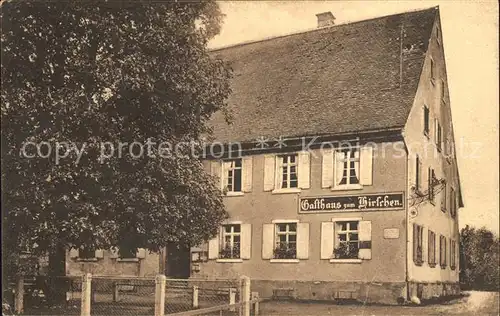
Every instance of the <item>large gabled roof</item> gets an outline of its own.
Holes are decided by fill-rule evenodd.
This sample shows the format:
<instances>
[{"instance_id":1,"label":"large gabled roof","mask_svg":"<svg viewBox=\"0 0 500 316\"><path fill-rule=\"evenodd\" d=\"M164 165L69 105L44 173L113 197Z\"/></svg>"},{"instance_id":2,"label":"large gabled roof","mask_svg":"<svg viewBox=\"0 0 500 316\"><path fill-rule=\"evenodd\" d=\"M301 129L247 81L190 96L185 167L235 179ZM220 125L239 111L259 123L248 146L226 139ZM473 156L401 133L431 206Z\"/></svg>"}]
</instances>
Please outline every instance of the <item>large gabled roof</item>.
<instances>
[{"instance_id":1,"label":"large gabled roof","mask_svg":"<svg viewBox=\"0 0 500 316\"><path fill-rule=\"evenodd\" d=\"M250 141L260 138L295 137L319 135L332 135L343 133L394 128L402 128L405 124L414 100L437 8L404 13L351 23L214 50L210 53L228 62L234 71L231 83L232 91L228 101L232 117L232 124L227 124L222 113L216 113L210 121L214 134L215 140L223 142Z\"/></svg>"}]
</instances>

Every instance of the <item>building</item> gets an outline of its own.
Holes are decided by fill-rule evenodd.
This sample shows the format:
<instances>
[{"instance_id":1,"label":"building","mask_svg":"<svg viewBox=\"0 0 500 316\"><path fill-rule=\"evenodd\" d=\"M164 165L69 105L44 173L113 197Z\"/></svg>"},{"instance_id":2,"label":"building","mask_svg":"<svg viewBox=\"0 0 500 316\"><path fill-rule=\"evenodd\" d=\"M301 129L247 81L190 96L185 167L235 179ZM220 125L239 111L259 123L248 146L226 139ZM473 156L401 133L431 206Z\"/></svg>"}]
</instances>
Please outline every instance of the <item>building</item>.
<instances>
[{"instance_id":1,"label":"building","mask_svg":"<svg viewBox=\"0 0 500 316\"><path fill-rule=\"evenodd\" d=\"M405 13L335 26L332 13L318 14L318 28L310 31L241 44L213 51L214 55L230 63L234 71L229 102L233 118L232 125L227 125L221 113L211 120L216 144L223 149L213 153L205 162L206 170L218 178L230 218L221 228L218 236L204 245L187 250L169 249L167 254L150 254L141 250L129 258L120 258L118 254L98 251L85 257L95 261L79 260L78 251L68 253L68 274L90 272L105 274L147 275L163 271L173 277L224 278L245 275L252 279L252 290L259 292L261 297L286 296L302 299L358 299L366 302L397 303L415 296L422 299L455 294L459 291L458 274L459 233L457 211L463 204L456 159L439 8Z\"/></svg>"}]
</instances>

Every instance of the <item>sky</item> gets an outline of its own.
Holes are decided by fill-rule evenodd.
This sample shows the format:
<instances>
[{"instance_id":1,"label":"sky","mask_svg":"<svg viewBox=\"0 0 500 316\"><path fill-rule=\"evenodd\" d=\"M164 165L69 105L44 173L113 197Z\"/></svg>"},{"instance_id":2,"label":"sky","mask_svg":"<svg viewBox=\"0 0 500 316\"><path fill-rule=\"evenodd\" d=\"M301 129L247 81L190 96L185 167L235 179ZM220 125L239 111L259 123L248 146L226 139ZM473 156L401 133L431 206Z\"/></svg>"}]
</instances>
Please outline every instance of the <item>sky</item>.
<instances>
[{"instance_id":1,"label":"sky","mask_svg":"<svg viewBox=\"0 0 500 316\"><path fill-rule=\"evenodd\" d=\"M317 23L315 14L330 10L336 18L336 24L340 24L409 11L439 6L442 25L443 45L445 52L450 98L456 143L460 176L465 207L459 211L459 223L462 228L467 224L477 227L484 226L499 233L499 146L498 119L499 115L498 60L498 4L496 0L466 1L449 0L441 1L370 1L219 1L221 10L226 15L221 33L211 41L210 47L214 48L286 34L314 29Z\"/></svg>"}]
</instances>

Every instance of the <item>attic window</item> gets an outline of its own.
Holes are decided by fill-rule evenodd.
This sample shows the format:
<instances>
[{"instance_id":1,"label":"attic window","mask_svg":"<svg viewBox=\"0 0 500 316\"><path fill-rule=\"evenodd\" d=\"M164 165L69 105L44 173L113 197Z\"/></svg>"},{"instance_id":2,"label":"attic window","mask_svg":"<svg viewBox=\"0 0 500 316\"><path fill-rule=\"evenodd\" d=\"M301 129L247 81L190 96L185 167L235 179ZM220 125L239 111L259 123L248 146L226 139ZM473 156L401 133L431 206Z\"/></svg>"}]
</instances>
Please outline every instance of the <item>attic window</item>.
<instances>
[{"instance_id":1,"label":"attic window","mask_svg":"<svg viewBox=\"0 0 500 316\"><path fill-rule=\"evenodd\" d=\"M434 85L435 83L435 73L436 75L435 67L435 63L433 59L431 57L430 62L430 79L432 84Z\"/></svg>"}]
</instances>

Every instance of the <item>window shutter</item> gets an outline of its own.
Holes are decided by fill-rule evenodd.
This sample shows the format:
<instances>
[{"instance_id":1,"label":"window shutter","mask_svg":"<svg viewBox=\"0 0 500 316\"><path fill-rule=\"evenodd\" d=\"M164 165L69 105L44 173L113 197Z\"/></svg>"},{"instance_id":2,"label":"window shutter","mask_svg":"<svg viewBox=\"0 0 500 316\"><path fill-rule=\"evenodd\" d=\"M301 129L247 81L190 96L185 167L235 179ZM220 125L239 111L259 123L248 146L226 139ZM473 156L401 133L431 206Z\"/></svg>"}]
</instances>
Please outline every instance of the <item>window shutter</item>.
<instances>
[{"instance_id":1,"label":"window shutter","mask_svg":"<svg viewBox=\"0 0 500 316\"><path fill-rule=\"evenodd\" d=\"M360 221L359 224L359 256L358 254L359 259L363 259L367 260L372 258L371 241L371 221Z\"/></svg>"},{"instance_id":2,"label":"window shutter","mask_svg":"<svg viewBox=\"0 0 500 316\"><path fill-rule=\"evenodd\" d=\"M262 258L265 259L271 259L273 258L274 248L274 224L264 224L263 227L263 233L262 254Z\"/></svg>"},{"instance_id":3,"label":"window shutter","mask_svg":"<svg viewBox=\"0 0 500 316\"><path fill-rule=\"evenodd\" d=\"M341 181L343 176L344 165L344 162L342 162L343 157L344 159L344 155L345 154L340 151L336 151L335 153L334 160L334 186L338 185Z\"/></svg>"},{"instance_id":4,"label":"window shutter","mask_svg":"<svg viewBox=\"0 0 500 316\"><path fill-rule=\"evenodd\" d=\"M252 172L253 162L252 157L246 157L242 158L242 174L242 191L245 192L251 192L252 188Z\"/></svg>"},{"instance_id":5,"label":"window shutter","mask_svg":"<svg viewBox=\"0 0 500 316\"><path fill-rule=\"evenodd\" d=\"M146 255L146 250L143 248L138 248L136 253L136 257L140 259L144 259Z\"/></svg>"},{"instance_id":6,"label":"window shutter","mask_svg":"<svg viewBox=\"0 0 500 316\"><path fill-rule=\"evenodd\" d=\"M413 260L416 264L417 260L417 247L418 237L417 224L414 223L413 226Z\"/></svg>"},{"instance_id":7,"label":"window shutter","mask_svg":"<svg viewBox=\"0 0 500 316\"><path fill-rule=\"evenodd\" d=\"M119 253L118 248L111 248L110 251L110 258L115 259L117 259L119 257Z\"/></svg>"},{"instance_id":8,"label":"window shutter","mask_svg":"<svg viewBox=\"0 0 500 316\"><path fill-rule=\"evenodd\" d=\"M308 259L309 255L309 223L297 223L297 258L300 259Z\"/></svg>"},{"instance_id":9,"label":"window shutter","mask_svg":"<svg viewBox=\"0 0 500 316\"><path fill-rule=\"evenodd\" d=\"M334 223L332 222L322 222L321 225L321 259L331 259L333 254L334 244Z\"/></svg>"},{"instance_id":10,"label":"window shutter","mask_svg":"<svg viewBox=\"0 0 500 316\"><path fill-rule=\"evenodd\" d=\"M443 185L441 197L441 209L445 211L447 210L447 204L446 206L447 200L447 185L445 182Z\"/></svg>"},{"instance_id":11,"label":"window shutter","mask_svg":"<svg viewBox=\"0 0 500 316\"><path fill-rule=\"evenodd\" d=\"M94 257L97 258L102 259L104 256L103 250L101 249L99 249L95 251Z\"/></svg>"},{"instance_id":12,"label":"window shutter","mask_svg":"<svg viewBox=\"0 0 500 316\"><path fill-rule=\"evenodd\" d=\"M266 155L264 158L264 191L270 191L274 189L275 181L275 156L273 155Z\"/></svg>"},{"instance_id":13,"label":"window shutter","mask_svg":"<svg viewBox=\"0 0 500 316\"><path fill-rule=\"evenodd\" d=\"M252 233L251 228L251 224L241 224L241 246L240 253L241 259L250 259L251 257L251 239Z\"/></svg>"},{"instance_id":14,"label":"window shutter","mask_svg":"<svg viewBox=\"0 0 500 316\"><path fill-rule=\"evenodd\" d=\"M71 248L69 252L69 254L70 258L74 259L79 257L79 249Z\"/></svg>"},{"instance_id":15,"label":"window shutter","mask_svg":"<svg viewBox=\"0 0 500 316\"><path fill-rule=\"evenodd\" d=\"M333 149L324 149L322 153L322 188L331 188L333 185L334 168L333 155L334 152Z\"/></svg>"},{"instance_id":16,"label":"window shutter","mask_svg":"<svg viewBox=\"0 0 500 316\"><path fill-rule=\"evenodd\" d=\"M211 161L211 175L215 177L215 179L217 187L222 188L221 171L221 162L219 161Z\"/></svg>"},{"instance_id":17,"label":"window shutter","mask_svg":"<svg viewBox=\"0 0 500 316\"><path fill-rule=\"evenodd\" d=\"M209 241L208 246L208 259L217 259L219 255L219 234L217 234L217 236Z\"/></svg>"},{"instance_id":18,"label":"window shutter","mask_svg":"<svg viewBox=\"0 0 500 316\"><path fill-rule=\"evenodd\" d=\"M365 146L360 148L360 183L363 185L372 185L372 181L373 157L373 148L368 146Z\"/></svg>"},{"instance_id":19,"label":"window shutter","mask_svg":"<svg viewBox=\"0 0 500 316\"><path fill-rule=\"evenodd\" d=\"M302 189L309 189L310 187L310 153L305 151L301 152L299 152L298 157L298 187Z\"/></svg>"}]
</instances>

